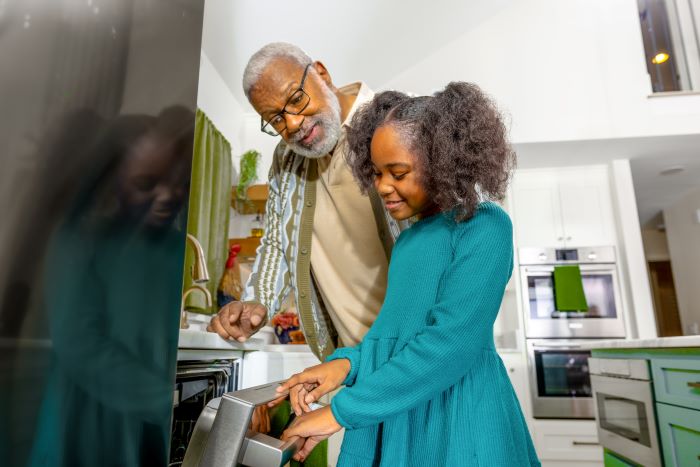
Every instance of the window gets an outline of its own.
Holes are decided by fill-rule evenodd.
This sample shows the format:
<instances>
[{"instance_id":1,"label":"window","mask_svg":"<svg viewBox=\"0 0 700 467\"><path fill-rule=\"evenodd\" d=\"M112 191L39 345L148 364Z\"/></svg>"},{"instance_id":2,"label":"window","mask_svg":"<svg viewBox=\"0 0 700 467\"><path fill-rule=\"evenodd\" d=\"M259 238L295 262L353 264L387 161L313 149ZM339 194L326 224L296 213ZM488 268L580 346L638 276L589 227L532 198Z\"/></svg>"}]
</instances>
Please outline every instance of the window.
<instances>
[{"instance_id":1,"label":"window","mask_svg":"<svg viewBox=\"0 0 700 467\"><path fill-rule=\"evenodd\" d=\"M654 93L681 91L700 91L700 52L698 36L698 25L700 21L700 0L637 0L645 53L645 60Z\"/></svg>"}]
</instances>

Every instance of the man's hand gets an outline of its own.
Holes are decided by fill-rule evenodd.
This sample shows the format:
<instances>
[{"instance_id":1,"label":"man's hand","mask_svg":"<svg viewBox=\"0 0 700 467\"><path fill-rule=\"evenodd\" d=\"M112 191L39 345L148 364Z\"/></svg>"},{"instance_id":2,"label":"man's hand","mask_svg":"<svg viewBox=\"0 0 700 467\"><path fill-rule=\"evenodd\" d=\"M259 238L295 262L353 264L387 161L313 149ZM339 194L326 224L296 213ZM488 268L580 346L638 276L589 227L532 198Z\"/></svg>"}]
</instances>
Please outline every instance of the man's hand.
<instances>
[{"instance_id":1,"label":"man's hand","mask_svg":"<svg viewBox=\"0 0 700 467\"><path fill-rule=\"evenodd\" d=\"M324 395L338 388L346 378L351 368L350 361L346 359L342 358L308 368L301 373L294 375L284 383L277 388L278 394L289 390L289 397L291 405L297 417L304 412L310 412L311 410L308 404L318 401Z\"/></svg>"},{"instance_id":2,"label":"man's hand","mask_svg":"<svg viewBox=\"0 0 700 467\"><path fill-rule=\"evenodd\" d=\"M226 304L212 319L206 331L215 332L225 339L234 339L240 342L245 342L249 337L255 333L266 323L267 317L267 309L262 305L256 303L240 302L237 301Z\"/></svg>"},{"instance_id":3,"label":"man's hand","mask_svg":"<svg viewBox=\"0 0 700 467\"><path fill-rule=\"evenodd\" d=\"M301 449L295 454L293 458L298 461L304 461L317 444L342 429L342 426L338 423L333 415L330 405L325 407L305 414L296 418L291 424L283 433L281 437L283 441L294 438L306 438L305 442Z\"/></svg>"}]
</instances>

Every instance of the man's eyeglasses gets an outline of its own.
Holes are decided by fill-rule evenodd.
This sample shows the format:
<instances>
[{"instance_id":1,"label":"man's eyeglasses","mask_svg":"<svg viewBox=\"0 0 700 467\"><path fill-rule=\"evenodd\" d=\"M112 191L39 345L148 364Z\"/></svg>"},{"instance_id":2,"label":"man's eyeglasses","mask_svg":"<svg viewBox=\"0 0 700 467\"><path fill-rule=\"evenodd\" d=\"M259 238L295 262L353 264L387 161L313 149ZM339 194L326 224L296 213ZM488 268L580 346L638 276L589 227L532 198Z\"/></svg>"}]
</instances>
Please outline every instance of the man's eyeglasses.
<instances>
[{"instance_id":1,"label":"man's eyeglasses","mask_svg":"<svg viewBox=\"0 0 700 467\"><path fill-rule=\"evenodd\" d=\"M284 114L298 115L302 113L310 103L310 97L303 89L308 70L311 65L310 63L305 69L299 87L290 97L286 102L282 110L271 118L266 122L261 116L261 131L273 136L277 136L286 129L286 120Z\"/></svg>"}]
</instances>

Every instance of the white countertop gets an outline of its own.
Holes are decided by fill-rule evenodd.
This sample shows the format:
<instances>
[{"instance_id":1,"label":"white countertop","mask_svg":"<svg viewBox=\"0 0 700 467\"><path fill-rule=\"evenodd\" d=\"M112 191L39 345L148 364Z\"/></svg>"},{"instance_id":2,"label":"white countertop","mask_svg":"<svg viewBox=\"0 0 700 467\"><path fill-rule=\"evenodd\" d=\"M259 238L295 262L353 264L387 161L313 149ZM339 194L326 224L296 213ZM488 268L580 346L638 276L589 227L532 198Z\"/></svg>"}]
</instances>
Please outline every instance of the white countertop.
<instances>
[{"instance_id":1,"label":"white countertop","mask_svg":"<svg viewBox=\"0 0 700 467\"><path fill-rule=\"evenodd\" d=\"M252 351L289 352L311 352L309 345L289 345L271 344L267 339L252 337L244 343L242 343L232 340L226 340L222 338L217 334L195 329L180 329L178 348L183 349L229 350Z\"/></svg>"},{"instance_id":2,"label":"white countertop","mask_svg":"<svg viewBox=\"0 0 700 467\"><path fill-rule=\"evenodd\" d=\"M581 343L581 348L588 349L628 349L675 348L683 348L700 347L700 335L695 335L691 336L665 337L645 339L617 339L594 341L588 341Z\"/></svg>"}]
</instances>

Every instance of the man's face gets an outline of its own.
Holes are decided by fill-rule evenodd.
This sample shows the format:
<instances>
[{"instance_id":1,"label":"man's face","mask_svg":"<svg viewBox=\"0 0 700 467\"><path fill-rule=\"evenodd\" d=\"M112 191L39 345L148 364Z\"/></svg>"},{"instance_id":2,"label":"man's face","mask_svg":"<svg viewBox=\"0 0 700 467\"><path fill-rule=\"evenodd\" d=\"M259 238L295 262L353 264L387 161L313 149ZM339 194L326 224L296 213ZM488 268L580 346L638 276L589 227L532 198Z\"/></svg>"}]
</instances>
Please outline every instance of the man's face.
<instances>
[{"instance_id":1,"label":"man's face","mask_svg":"<svg viewBox=\"0 0 700 467\"><path fill-rule=\"evenodd\" d=\"M330 79L323 68L324 73L323 77L317 71L316 64L312 64L309 68L303 89L310 97L309 103L300 115L282 113L287 127L279 133L292 150L304 156L314 158L323 157L334 148L339 138L341 125L340 106L337 98L329 86ZM300 86L305 67L287 59L273 59L264 70L260 78L251 90L250 97L251 104L264 120L268 121L283 109L288 100Z\"/></svg>"}]
</instances>

